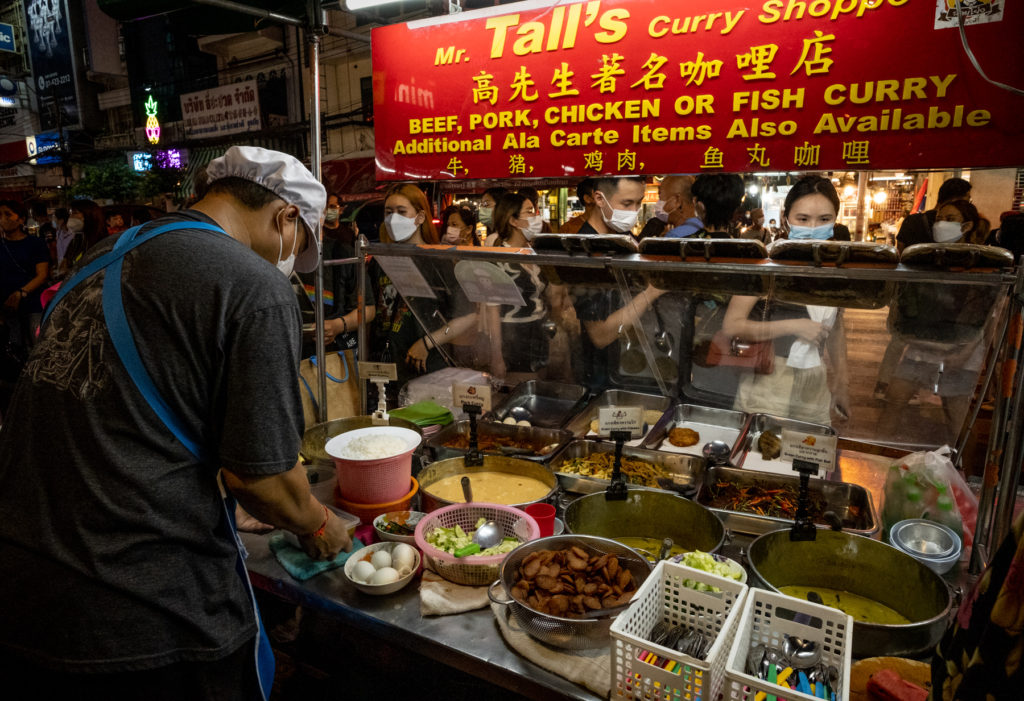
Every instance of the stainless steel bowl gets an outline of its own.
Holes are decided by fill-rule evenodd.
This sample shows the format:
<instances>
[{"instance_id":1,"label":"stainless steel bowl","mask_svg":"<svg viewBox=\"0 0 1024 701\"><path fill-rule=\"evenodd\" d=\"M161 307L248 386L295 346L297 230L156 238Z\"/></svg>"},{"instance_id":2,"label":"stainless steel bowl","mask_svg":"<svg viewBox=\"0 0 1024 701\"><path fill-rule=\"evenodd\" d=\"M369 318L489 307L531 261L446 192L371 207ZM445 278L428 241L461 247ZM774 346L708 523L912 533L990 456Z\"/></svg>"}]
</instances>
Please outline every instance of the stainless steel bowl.
<instances>
[{"instance_id":1,"label":"stainless steel bowl","mask_svg":"<svg viewBox=\"0 0 1024 701\"><path fill-rule=\"evenodd\" d=\"M620 564L632 573L638 590L653 570L649 562L635 551L613 540L591 536L570 534L543 538L523 544L508 554L501 565L498 579L488 588L488 597L495 603L510 607L511 613L529 635L547 644L564 649L576 650L606 647L609 643L611 626L616 617L626 610L620 609L606 616L595 614L595 618L579 619L559 617L537 611L511 598L511 591L515 584L515 575L520 565L527 556L534 552L544 550L561 550L576 546L594 555L611 554L619 558ZM496 591L500 585L506 598L499 598Z\"/></svg>"},{"instance_id":2,"label":"stainless steel bowl","mask_svg":"<svg viewBox=\"0 0 1024 701\"><path fill-rule=\"evenodd\" d=\"M946 558L959 549L959 539L953 531L943 525L923 519L909 519L895 524L890 531L890 541L902 550L914 556L920 555L930 558Z\"/></svg>"}]
</instances>

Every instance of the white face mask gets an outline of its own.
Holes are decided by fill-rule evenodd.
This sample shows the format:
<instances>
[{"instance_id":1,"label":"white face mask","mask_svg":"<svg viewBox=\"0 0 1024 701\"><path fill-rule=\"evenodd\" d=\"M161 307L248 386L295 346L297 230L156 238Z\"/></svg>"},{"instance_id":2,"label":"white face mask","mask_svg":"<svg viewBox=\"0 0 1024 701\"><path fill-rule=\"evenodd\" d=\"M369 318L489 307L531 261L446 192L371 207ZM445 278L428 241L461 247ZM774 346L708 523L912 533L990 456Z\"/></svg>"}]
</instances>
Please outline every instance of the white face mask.
<instances>
[{"instance_id":1,"label":"white face mask","mask_svg":"<svg viewBox=\"0 0 1024 701\"><path fill-rule=\"evenodd\" d=\"M418 228L415 218L406 217L396 212L395 212L385 218L385 226L390 236L394 242L403 242L411 238Z\"/></svg>"},{"instance_id":2,"label":"white face mask","mask_svg":"<svg viewBox=\"0 0 1024 701\"><path fill-rule=\"evenodd\" d=\"M534 216L525 218L528 224L526 229L523 230L524 235L529 239L542 232L543 226L543 219L541 215L536 215Z\"/></svg>"},{"instance_id":3,"label":"white face mask","mask_svg":"<svg viewBox=\"0 0 1024 701\"><path fill-rule=\"evenodd\" d=\"M663 222L667 223L669 213L665 211L664 207L665 205L665 200L660 200L655 203L654 208L654 214L656 218Z\"/></svg>"},{"instance_id":4,"label":"white face mask","mask_svg":"<svg viewBox=\"0 0 1024 701\"><path fill-rule=\"evenodd\" d=\"M325 217L325 221L329 223L334 223L338 221L340 216L340 209L335 207L330 207L326 209Z\"/></svg>"},{"instance_id":5,"label":"white face mask","mask_svg":"<svg viewBox=\"0 0 1024 701\"><path fill-rule=\"evenodd\" d=\"M933 226L933 240L938 243L947 243L954 242L963 237L963 232L961 228L961 223L949 221L936 221Z\"/></svg>"},{"instance_id":6,"label":"white face mask","mask_svg":"<svg viewBox=\"0 0 1024 701\"><path fill-rule=\"evenodd\" d=\"M293 242L289 256L282 260L281 256L283 252L283 233L282 231L279 246L279 256L276 265L279 271L283 273L286 277L290 277L294 267L296 257L295 250L297 243L298 219L296 219L293 235Z\"/></svg>"},{"instance_id":7,"label":"white face mask","mask_svg":"<svg viewBox=\"0 0 1024 701\"><path fill-rule=\"evenodd\" d=\"M443 238L443 243L456 244L461 240L461 231L459 227L455 226L449 226Z\"/></svg>"},{"instance_id":8,"label":"white face mask","mask_svg":"<svg viewBox=\"0 0 1024 701\"><path fill-rule=\"evenodd\" d=\"M70 218L67 222L67 228L69 232L76 233L81 233L84 229L84 220L75 218Z\"/></svg>"},{"instance_id":9,"label":"white face mask","mask_svg":"<svg viewBox=\"0 0 1024 701\"><path fill-rule=\"evenodd\" d=\"M639 212L632 210L613 209L608 205L611 210L610 216L605 213L605 208L607 202L602 195L602 201L599 205L602 217L606 225L615 232L620 233L625 233L630 232L635 225L638 217Z\"/></svg>"}]
</instances>

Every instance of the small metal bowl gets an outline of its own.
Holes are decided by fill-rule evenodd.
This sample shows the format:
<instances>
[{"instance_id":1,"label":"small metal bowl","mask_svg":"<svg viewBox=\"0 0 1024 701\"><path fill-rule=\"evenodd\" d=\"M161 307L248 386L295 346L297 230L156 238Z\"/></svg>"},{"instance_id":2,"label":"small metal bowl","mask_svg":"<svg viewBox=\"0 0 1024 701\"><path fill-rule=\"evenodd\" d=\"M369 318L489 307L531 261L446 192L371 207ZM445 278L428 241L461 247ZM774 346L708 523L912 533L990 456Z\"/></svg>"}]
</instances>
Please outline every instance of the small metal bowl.
<instances>
[{"instance_id":1,"label":"small metal bowl","mask_svg":"<svg viewBox=\"0 0 1024 701\"><path fill-rule=\"evenodd\" d=\"M908 519L894 524L889 533L890 543L900 550L909 555L939 574L947 573L960 558L962 546L960 537L952 530L944 525L924 519Z\"/></svg>"}]
</instances>

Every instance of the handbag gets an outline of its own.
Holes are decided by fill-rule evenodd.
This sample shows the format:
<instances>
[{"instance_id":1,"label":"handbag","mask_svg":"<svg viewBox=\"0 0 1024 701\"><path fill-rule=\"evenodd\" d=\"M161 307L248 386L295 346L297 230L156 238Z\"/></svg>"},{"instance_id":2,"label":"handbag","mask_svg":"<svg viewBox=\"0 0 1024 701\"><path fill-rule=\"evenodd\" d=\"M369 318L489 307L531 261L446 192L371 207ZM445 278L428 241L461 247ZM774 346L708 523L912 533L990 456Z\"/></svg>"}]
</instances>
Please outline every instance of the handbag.
<instances>
[{"instance_id":1,"label":"handbag","mask_svg":"<svg viewBox=\"0 0 1024 701\"><path fill-rule=\"evenodd\" d=\"M719 366L749 368L753 369L755 374L771 374L774 369L774 341L743 341L738 337L730 336L723 331L719 330L713 336L708 346L705 366Z\"/></svg>"},{"instance_id":2,"label":"handbag","mask_svg":"<svg viewBox=\"0 0 1024 701\"><path fill-rule=\"evenodd\" d=\"M361 392L355 355L355 351L350 349L326 354L326 389L327 421L361 415ZM315 386L319 382L320 363L315 355L301 361L299 378L302 389L302 399L305 424L306 428L319 423Z\"/></svg>"}]
</instances>

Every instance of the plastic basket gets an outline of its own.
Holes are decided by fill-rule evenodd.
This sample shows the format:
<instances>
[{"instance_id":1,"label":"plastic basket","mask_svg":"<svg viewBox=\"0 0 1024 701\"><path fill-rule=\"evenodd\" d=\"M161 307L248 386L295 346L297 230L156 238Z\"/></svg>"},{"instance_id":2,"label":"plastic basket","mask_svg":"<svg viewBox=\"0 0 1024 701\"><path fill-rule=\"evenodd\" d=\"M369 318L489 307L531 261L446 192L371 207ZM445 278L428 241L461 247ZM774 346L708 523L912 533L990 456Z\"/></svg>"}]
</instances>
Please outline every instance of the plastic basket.
<instances>
[{"instance_id":1,"label":"plastic basket","mask_svg":"<svg viewBox=\"0 0 1024 701\"><path fill-rule=\"evenodd\" d=\"M746 673L746 661L751 648L758 643L781 650L786 636L791 635L816 643L821 651L821 662L835 666L840 672L836 699L849 700L851 658L852 652L853 618L839 610L766 590L751 589L745 602L732 652L729 656L726 669L726 683L723 689L723 698L732 701L753 701L759 692L793 701L814 701L814 696L766 681ZM808 624L793 621L794 614L804 614L810 617Z\"/></svg>"},{"instance_id":2,"label":"plastic basket","mask_svg":"<svg viewBox=\"0 0 1024 701\"><path fill-rule=\"evenodd\" d=\"M412 455L421 441L421 434L409 429L391 426L374 426L346 432L334 437L327 442L324 450L334 459L339 493L345 501L366 504L393 502L401 498L407 491L412 473ZM351 440L370 435L392 436L404 440L407 445L407 451L389 457L363 460L341 457Z\"/></svg>"},{"instance_id":3,"label":"plastic basket","mask_svg":"<svg viewBox=\"0 0 1024 701\"><path fill-rule=\"evenodd\" d=\"M726 661L731 650L748 590L745 584L671 562L661 561L634 597L632 606L611 625L611 698L653 701L716 700L725 680ZM655 625L663 621L669 625L684 624L714 638L707 659L700 660L647 640ZM718 587L721 592L700 592L683 584L687 579Z\"/></svg>"},{"instance_id":4,"label":"plastic basket","mask_svg":"<svg viewBox=\"0 0 1024 701\"><path fill-rule=\"evenodd\" d=\"M343 509L360 518L363 523L372 523L377 516L383 513L408 509L414 496L420 487L415 478L410 477L406 485L411 487L403 497L395 501L375 504L365 504L348 501L341 496L336 487L334 495L336 504Z\"/></svg>"},{"instance_id":5,"label":"plastic basket","mask_svg":"<svg viewBox=\"0 0 1024 701\"><path fill-rule=\"evenodd\" d=\"M496 521L504 537L516 537L523 543L540 537L540 530L535 520L523 511L509 506L476 502L451 505L429 513L418 522L415 532L416 545L423 552L426 563L440 576L457 584L472 585L489 585L498 578L499 566L508 553L488 556L475 555L458 558L427 543L426 536L434 529L440 527L450 528L459 525L466 533L475 530L477 521L481 518Z\"/></svg>"}]
</instances>

